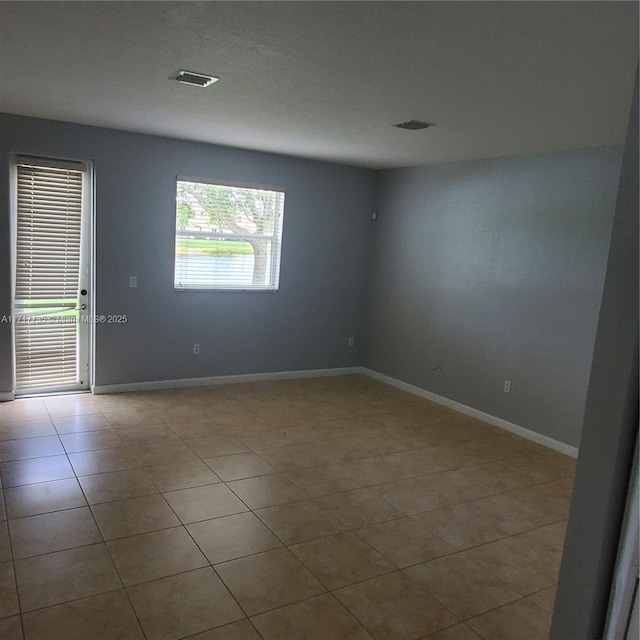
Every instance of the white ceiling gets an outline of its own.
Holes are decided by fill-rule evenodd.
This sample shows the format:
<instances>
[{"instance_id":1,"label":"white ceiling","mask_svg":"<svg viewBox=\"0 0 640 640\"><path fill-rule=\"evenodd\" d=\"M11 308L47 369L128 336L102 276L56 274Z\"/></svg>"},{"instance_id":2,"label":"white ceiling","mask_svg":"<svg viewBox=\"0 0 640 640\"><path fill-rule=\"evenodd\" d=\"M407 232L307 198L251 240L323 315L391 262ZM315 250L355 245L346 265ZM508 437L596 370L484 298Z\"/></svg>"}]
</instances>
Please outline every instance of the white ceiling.
<instances>
[{"instance_id":1,"label":"white ceiling","mask_svg":"<svg viewBox=\"0 0 640 640\"><path fill-rule=\"evenodd\" d=\"M0 2L0 111L309 157L378 168L549 151L623 142L638 55L638 7L636 2ZM166 79L179 68L218 75L222 80L206 90L183 85ZM437 126L418 132L398 130L389 125L411 119L435 122Z\"/></svg>"}]
</instances>

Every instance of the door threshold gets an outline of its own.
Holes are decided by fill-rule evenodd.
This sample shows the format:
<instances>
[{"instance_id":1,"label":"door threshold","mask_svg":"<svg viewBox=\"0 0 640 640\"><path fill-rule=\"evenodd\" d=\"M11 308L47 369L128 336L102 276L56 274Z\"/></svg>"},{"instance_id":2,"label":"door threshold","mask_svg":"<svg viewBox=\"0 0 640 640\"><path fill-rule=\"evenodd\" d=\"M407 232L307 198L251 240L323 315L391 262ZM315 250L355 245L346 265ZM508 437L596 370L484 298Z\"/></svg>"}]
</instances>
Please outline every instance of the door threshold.
<instances>
[{"instance_id":1,"label":"door threshold","mask_svg":"<svg viewBox=\"0 0 640 640\"><path fill-rule=\"evenodd\" d=\"M87 389L87 390L58 391L54 392L38 392L23 394L15 394L15 400L24 399L44 397L67 396L73 395L77 395L92 394L91 390Z\"/></svg>"}]
</instances>

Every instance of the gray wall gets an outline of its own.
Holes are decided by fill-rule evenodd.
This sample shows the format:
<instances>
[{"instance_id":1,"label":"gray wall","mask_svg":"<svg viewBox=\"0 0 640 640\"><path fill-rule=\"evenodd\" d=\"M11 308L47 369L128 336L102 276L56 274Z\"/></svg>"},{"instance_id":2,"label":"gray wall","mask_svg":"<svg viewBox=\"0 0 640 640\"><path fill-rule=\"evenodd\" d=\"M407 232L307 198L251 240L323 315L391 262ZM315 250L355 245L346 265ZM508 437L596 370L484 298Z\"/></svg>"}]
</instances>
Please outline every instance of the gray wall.
<instances>
[{"instance_id":1,"label":"gray wall","mask_svg":"<svg viewBox=\"0 0 640 640\"><path fill-rule=\"evenodd\" d=\"M101 385L132 382L235 374L351 366L359 364L359 347L348 348L348 337L360 335L376 172L370 170L117 131L0 114L0 148L5 159L0 166L0 316L10 313L10 296L8 186L8 151L95 161L96 189L96 231L97 313L129 315L127 325L98 325L96 333L96 383ZM286 194L280 289L277 293L175 292L173 286L175 211L175 183L177 174L284 186ZM11 389L11 349L9 325L0 325L0 392ZM138 289L129 289L129 275L138 275ZM201 356L192 356L192 344L201 343Z\"/></svg>"},{"instance_id":2,"label":"gray wall","mask_svg":"<svg viewBox=\"0 0 640 640\"><path fill-rule=\"evenodd\" d=\"M636 439L638 435L638 208L638 91L637 82L630 118L597 331L575 482L550 638L554 640L598 640L602 637Z\"/></svg>"},{"instance_id":3,"label":"gray wall","mask_svg":"<svg viewBox=\"0 0 640 640\"><path fill-rule=\"evenodd\" d=\"M556 154L475 161L383 171L377 207L380 215L374 233L369 299L369 324L366 342L366 365L370 368L574 446L578 445L622 155L622 147L605 147ZM512 394L503 393L503 380L512 380Z\"/></svg>"}]
</instances>

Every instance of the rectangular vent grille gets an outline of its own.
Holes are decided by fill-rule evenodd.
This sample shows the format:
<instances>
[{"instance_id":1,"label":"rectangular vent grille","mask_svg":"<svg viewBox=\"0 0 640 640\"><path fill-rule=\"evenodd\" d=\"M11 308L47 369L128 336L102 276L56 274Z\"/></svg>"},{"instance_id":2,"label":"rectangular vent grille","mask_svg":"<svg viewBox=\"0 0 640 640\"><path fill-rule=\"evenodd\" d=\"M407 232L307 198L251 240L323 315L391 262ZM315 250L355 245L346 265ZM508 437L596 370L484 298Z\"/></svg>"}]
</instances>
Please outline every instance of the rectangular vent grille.
<instances>
[{"instance_id":1,"label":"rectangular vent grille","mask_svg":"<svg viewBox=\"0 0 640 640\"><path fill-rule=\"evenodd\" d=\"M182 83L203 88L211 85L220 79L217 77L208 75L184 70L179 70L170 78Z\"/></svg>"}]
</instances>

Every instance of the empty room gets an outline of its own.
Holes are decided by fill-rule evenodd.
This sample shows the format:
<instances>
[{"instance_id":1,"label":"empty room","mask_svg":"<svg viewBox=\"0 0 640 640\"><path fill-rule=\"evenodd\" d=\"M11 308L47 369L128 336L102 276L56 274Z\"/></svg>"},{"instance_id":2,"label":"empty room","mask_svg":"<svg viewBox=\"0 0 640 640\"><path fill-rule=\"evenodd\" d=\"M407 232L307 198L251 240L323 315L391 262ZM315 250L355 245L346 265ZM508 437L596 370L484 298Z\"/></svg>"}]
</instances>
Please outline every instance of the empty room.
<instances>
[{"instance_id":1,"label":"empty room","mask_svg":"<svg viewBox=\"0 0 640 640\"><path fill-rule=\"evenodd\" d=\"M187 2L6 2L0 12L0 639L17 640L629 640L638 638L638 4L633 2Z\"/></svg>"}]
</instances>

